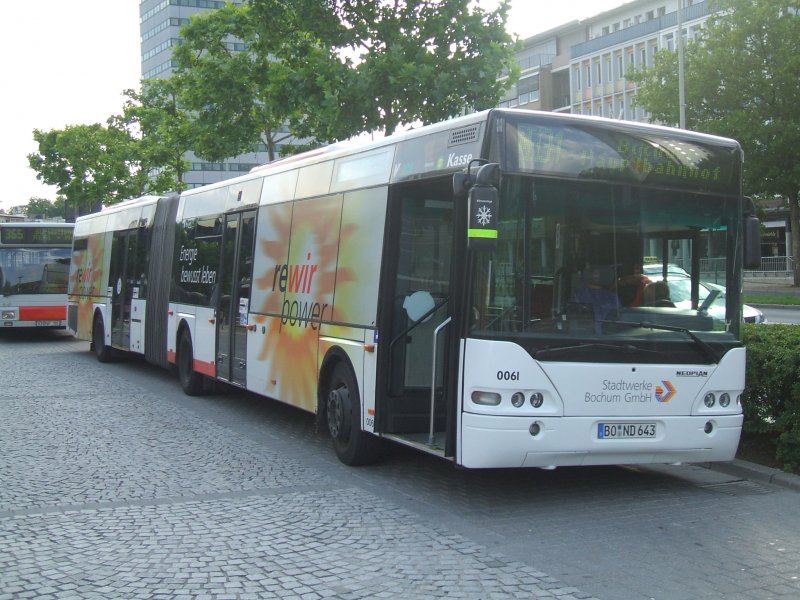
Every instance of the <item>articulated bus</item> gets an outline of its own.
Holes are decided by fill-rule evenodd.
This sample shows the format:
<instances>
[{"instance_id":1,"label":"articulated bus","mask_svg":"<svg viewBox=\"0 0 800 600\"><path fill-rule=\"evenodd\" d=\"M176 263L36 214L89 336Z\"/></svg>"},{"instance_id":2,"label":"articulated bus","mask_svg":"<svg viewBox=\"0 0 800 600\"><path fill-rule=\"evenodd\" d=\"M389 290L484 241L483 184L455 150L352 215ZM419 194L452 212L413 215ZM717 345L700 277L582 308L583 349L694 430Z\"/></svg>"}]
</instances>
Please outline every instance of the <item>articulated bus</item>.
<instances>
[{"instance_id":1,"label":"articulated bus","mask_svg":"<svg viewBox=\"0 0 800 600\"><path fill-rule=\"evenodd\" d=\"M471 468L531 467L724 461L734 458L741 432L745 353L740 337L742 268L758 259L758 221L741 189L742 152L736 141L662 127L560 114L493 109L359 145L334 145L268 164L238 178L164 197L143 197L77 219L69 280L68 330L86 341L101 362L121 352L141 354L151 363L175 369L185 393L198 394L222 382L313 412L330 433L337 456L348 465L377 459L389 439ZM649 293L636 300L623 285L642 263L663 265L662 286L680 263L692 296L680 306ZM712 276L725 289L724 316L712 318L699 294L700 282ZM700 266L716 264L713 275Z\"/></svg>"},{"instance_id":2,"label":"articulated bus","mask_svg":"<svg viewBox=\"0 0 800 600\"><path fill-rule=\"evenodd\" d=\"M0 223L0 319L3 328L24 328L31 327L62 328L66 326L67 283L72 243L73 223L24 222Z\"/></svg>"}]
</instances>

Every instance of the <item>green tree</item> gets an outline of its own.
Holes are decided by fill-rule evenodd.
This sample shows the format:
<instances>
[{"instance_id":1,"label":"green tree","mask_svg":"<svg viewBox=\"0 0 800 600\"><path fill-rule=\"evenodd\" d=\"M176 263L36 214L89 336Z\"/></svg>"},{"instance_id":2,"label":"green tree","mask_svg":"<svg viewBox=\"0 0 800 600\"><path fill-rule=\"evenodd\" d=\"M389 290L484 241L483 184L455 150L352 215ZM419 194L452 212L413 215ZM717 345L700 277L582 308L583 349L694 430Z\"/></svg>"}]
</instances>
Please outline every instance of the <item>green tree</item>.
<instances>
[{"instance_id":1,"label":"green tree","mask_svg":"<svg viewBox=\"0 0 800 600\"><path fill-rule=\"evenodd\" d=\"M182 30L183 43L172 54L178 65L175 76L182 91L181 96L187 107L194 111L194 152L209 160L220 160L246 152L255 152L260 142L265 144L270 160L274 159L278 145L292 136L283 127L299 109L290 102L287 96L288 67L279 57L287 53L279 46L289 43L274 26L289 9L276 9L269 21L252 19L250 4L227 4L222 8L195 16Z\"/></svg>"},{"instance_id":2,"label":"green tree","mask_svg":"<svg viewBox=\"0 0 800 600\"><path fill-rule=\"evenodd\" d=\"M141 169L149 175L150 180L147 186L147 192L160 193L171 190L178 191L185 189L185 176L190 167L184 154L192 148L193 132L192 114L180 103L177 80L155 78L142 81L141 91L127 90L123 93L127 97L121 116L111 117L114 126L126 132L129 136L141 140L137 147Z\"/></svg>"},{"instance_id":3,"label":"green tree","mask_svg":"<svg viewBox=\"0 0 800 600\"><path fill-rule=\"evenodd\" d=\"M688 128L733 137L741 143L745 152L745 192L754 195L780 195L789 199L791 231L800 231L800 208L798 204L800 181L800 114L796 101L800 96L800 19L797 9L780 0L710 0L710 8L716 12L708 21L700 39L686 45L685 69L686 124ZM673 52L660 51L652 68L627 74L639 87L635 101L650 112L654 120L674 125L678 122L677 56ZM800 285L800 236L793 236L794 284Z\"/></svg>"},{"instance_id":4,"label":"green tree","mask_svg":"<svg viewBox=\"0 0 800 600\"><path fill-rule=\"evenodd\" d=\"M70 206L76 207L79 215L98 209L101 204L108 205L140 194L147 182L147 174L141 171L135 144L126 132L114 127L109 127L99 124L86 125L72 125L60 130L43 131L36 129L33 133L34 140L38 143L38 152L28 154L29 166L37 172L37 178L47 184L56 186L59 193Z\"/></svg>"},{"instance_id":5,"label":"green tree","mask_svg":"<svg viewBox=\"0 0 800 600\"><path fill-rule=\"evenodd\" d=\"M65 218L64 198L58 198L54 201L45 198L31 197L26 207L26 215L29 219L40 218L50 219L53 218Z\"/></svg>"},{"instance_id":6,"label":"green tree","mask_svg":"<svg viewBox=\"0 0 800 600\"><path fill-rule=\"evenodd\" d=\"M265 144L271 160L278 144L292 136L318 143L346 138L364 131L393 132L398 126L416 122L432 123L467 111L496 106L506 85L513 83L519 71L513 58L514 42L505 29L509 1L505 0L491 13L474 6L472 0L296 0L290 3L280 0L250 0L247 4L231 5L195 17L182 31L184 42L174 52L186 104L196 112L197 136L194 151L212 161L253 150L259 141ZM504 84L497 81L503 71L511 75Z\"/></svg>"},{"instance_id":7,"label":"green tree","mask_svg":"<svg viewBox=\"0 0 800 600\"><path fill-rule=\"evenodd\" d=\"M513 55L516 45L505 29L509 2L502 0L494 11L485 11L470 0L322 0L337 19L339 27L332 39L338 53L356 53L353 62L355 91L362 114L361 130L391 133L399 126L416 122L433 123L466 112L497 106L505 88L517 80L519 69ZM498 79L504 72L510 76L503 83Z\"/></svg>"}]
</instances>

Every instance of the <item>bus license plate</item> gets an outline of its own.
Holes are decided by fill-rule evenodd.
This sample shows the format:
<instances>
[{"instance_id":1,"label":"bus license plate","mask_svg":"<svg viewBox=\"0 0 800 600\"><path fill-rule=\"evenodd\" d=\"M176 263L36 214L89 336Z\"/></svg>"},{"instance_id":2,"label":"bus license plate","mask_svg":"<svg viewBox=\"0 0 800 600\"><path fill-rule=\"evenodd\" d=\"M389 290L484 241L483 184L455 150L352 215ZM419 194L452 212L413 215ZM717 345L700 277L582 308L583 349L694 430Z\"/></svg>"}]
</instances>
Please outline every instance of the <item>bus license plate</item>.
<instances>
[{"instance_id":1,"label":"bus license plate","mask_svg":"<svg viewBox=\"0 0 800 600\"><path fill-rule=\"evenodd\" d=\"M652 438L656 437L656 423L598 423L598 439L633 439Z\"/></svg>"},{"instance_id":2,"label":"bus license plate","mask_svg":"<svg viewBox=\"0 0 800 600\"><path fill-rule=\"evenodd\" d=\"M60 321L52 320L40 320L35 322L35 327L57 327L61 325Z\"/></svg>"}]
</instances>

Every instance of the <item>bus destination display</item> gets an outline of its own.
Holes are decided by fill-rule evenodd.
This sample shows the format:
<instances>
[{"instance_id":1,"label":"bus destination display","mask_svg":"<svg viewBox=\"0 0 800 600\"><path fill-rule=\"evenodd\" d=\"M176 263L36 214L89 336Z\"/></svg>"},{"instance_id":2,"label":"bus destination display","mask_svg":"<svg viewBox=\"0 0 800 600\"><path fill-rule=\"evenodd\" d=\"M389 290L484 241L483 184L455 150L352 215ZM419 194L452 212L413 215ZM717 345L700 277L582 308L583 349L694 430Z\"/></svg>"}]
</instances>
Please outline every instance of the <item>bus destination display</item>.
<instances>
[{"instance_id":1,"label":"bus destination display","mask_svg":"<svg viewBox=\"0 0 800 600\"><path fill-rule=\"evenodd\" d=\"M696 141L683 140L678 137L661 137L652 134L640 135L633 131L613 130L587 125L552 125L519 121L517 125L517 166L519 170L582 178L599 178L626 182L720 192L736 193L738 150L732 144L730 148L711 147Z\"/></svg>"},{"instance_id":2,"label":"bus destination display","mask_svg":"<svg viewBox=\"0 0 800 600\"><path fill-rule=\"evenodd\" d=\"M71 244L72 238L72 227L24 227L6 226L0 229L0 243L11 245L56 245Z\"/></svg>"}]
</instances>

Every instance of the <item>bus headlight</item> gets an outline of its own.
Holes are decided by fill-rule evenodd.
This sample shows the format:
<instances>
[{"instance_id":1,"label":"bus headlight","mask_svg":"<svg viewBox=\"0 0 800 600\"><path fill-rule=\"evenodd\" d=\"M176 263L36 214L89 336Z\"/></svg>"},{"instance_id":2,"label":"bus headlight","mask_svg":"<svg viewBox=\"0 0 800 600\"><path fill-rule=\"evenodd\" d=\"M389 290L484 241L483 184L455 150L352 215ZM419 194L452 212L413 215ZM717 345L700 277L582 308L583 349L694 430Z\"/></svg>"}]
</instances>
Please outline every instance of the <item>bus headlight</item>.
<instances>
[{"instance_id":1,"label":"bus headlight","mask_svg":"<svg viewBox=\"0 0 800 600\"><path fill-rule=\"evenodd\" d=\"M471 399L473 403L486 406L497 406L501 403L501 398L500 394L491 392L481 391L473 391L471 394Z\"/></svg>"},{"instance_id":2,"label":"bus headlight","mask_svg":"<svg viewBox=\"0 0 800 600\"><path fill-rule=\"evenodd\" d=\"M5 320L16 320L16 311L12 309L8 310L3 310L2 313L2 319Z\"/></svg>"},{"instance_id":3,"label":"bus headlight","mask_svg":"<svg viewBox=\"0 0 800 600\"><path fill-rule=\"evenodd\" d=\"M522 406L525 402L525 395L521 392L515 392L511 398L511 402L514 407L518 408Z\"/></svg>"},{"instance_id":4,"label":"bus headlight","mask_svg":"<svg viewBox=\"0 0 800 600\"><path fill-rule=\"evenodd\" d=\"M719 399L719 405L724 408L727 408L730 404L730 395L727 393L722 393Z\"/></svg>"},{"instance_id":5,"label":"bus headlight","mask_svg":"<svg viewBox=\"0 0 800 600\"><path fill-rule=\"evenodd\" d=\"M530 403L532 407L536 408L540 408L543 404L544 398L542 392L533 392L530 398Z\"/></svg>"},{"instance_id":6,"label":"bus headlight","mask_svg":"<svg viewBox=\"0 0 800 600\"><path fill-rule=\"evenodd\" d=\"M712 408L715 404L716 400L714 394L709 392L705 395L704 399L704 403L707 408Z\"/></svg>"}]
</instances>

